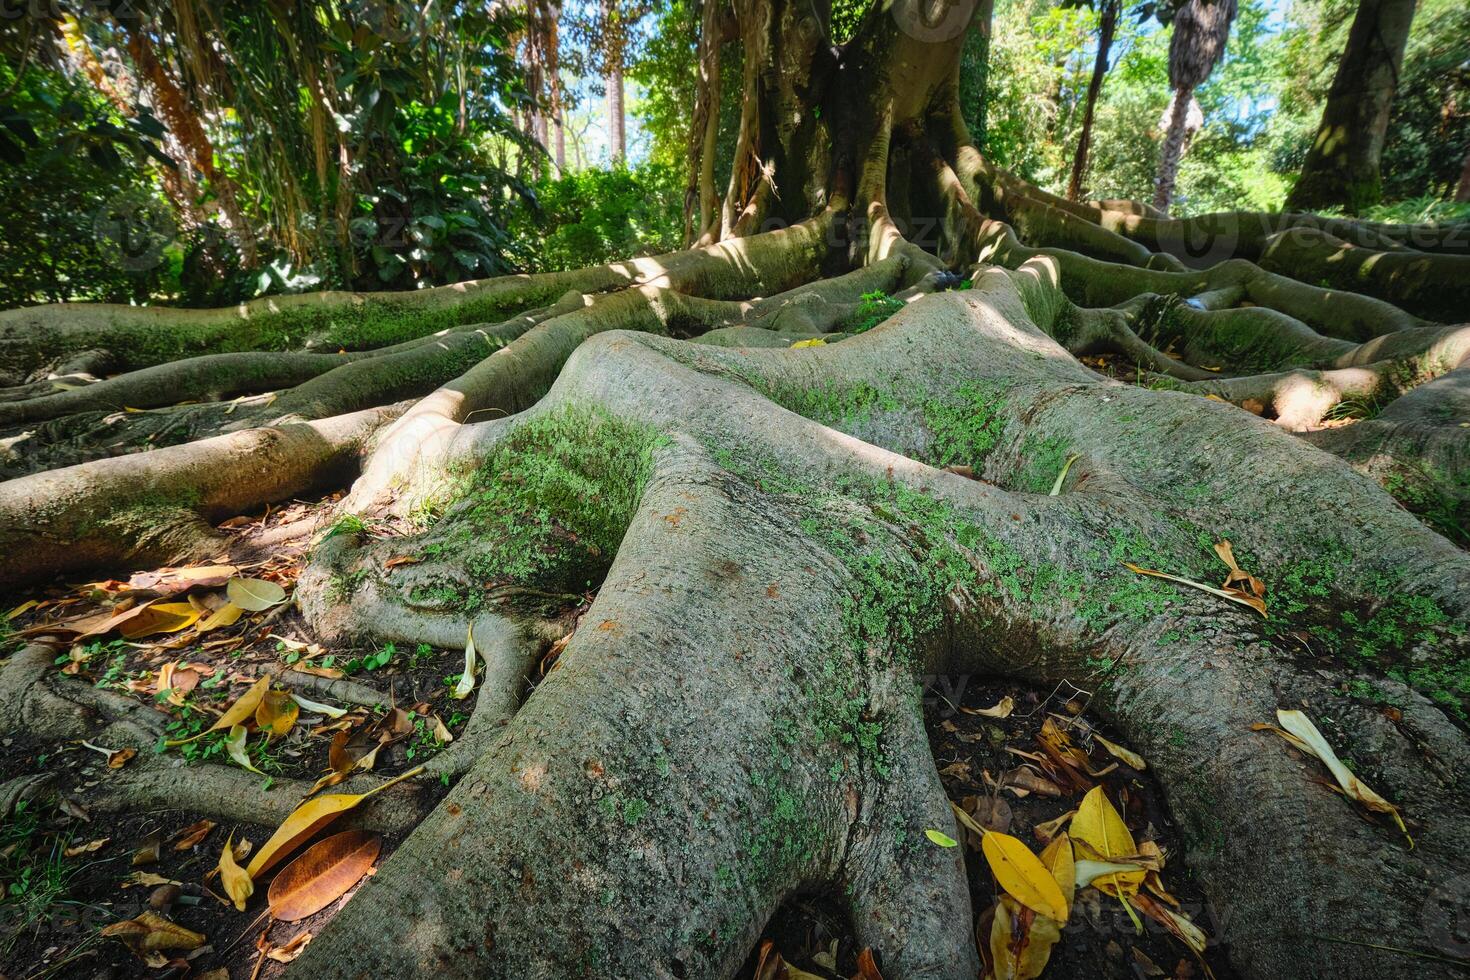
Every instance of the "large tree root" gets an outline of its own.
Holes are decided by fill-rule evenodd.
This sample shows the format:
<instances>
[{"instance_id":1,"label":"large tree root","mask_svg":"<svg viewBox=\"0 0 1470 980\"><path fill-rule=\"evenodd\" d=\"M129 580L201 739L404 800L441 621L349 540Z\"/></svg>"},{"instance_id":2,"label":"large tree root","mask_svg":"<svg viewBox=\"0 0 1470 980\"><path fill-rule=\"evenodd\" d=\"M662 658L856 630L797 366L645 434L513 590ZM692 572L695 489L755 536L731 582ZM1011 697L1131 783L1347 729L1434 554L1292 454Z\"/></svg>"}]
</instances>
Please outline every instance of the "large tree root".
<instances>
[{"instance_id":1,"label":"large tree root","mask_svg":"<svg viewBox=\"0 0 1470 980\"><path fill-rule=\"evenodd\" d=\"M1465 739L1429 702L1404 687L1401 721L1338 700L1333 672L1303 674L1248 614L1132 576L1117 560L1140 560L1203 576L1201 533L1225 533L1273 583L1301 562L1341 565L1314 610L1371 608L1387 574L1397 595L1435 604L1451 627L1411 641L1421 657L1461 657L1470 561L1333 460L1234 410L1095 380L1028 323L1009 281L988 280L983 289L925 301L872 335L815 353L728 353L615 333L585 344L536 414L464 429L459 441L488 450L578 405L675 435L654 452L654 470L597 600L554 671L448 799L310 950L299 969L344 976L381 968L460 975L570 972L596 949L603 970L728 976L781 898L810 887L846 896L856 929L899 975L962 975L970 943L922 913L939 901L963 903L941 851L912 844L925 822L950 827L916 752L917 709L903 679L909 670L995 670L1041 682L1079 676L1087 656L1114 661L1100 694L1104 708L1149 758L1191 834L1191 861L1203 872L1237 964L1249 975L1346 976L1403 965L1394 953L1345 946L1358 908L1397 937L1422 937L1425 896L1451 874L1463 822ZM1410 853L1392 828L1369 825L1281 744L1249 729L1284 705L1335 716L1367 778L1407 806L1419 846ZM750 383L801 410L846 409L866 434L915 455L964 459L997 483L1027 487L1038 440L1082 451L1070 494L1034 497L956 478L768 407ZM945 413L911 414L953 380L927 377L942 349L956 374L983 381L994 419L982 444L952 446ZM1145 409L1171 415L1178 444L1195 450L1162 466L1147 445L1121 435ZM912 584L897 607L876 593L869 575ZM708 452L738 437L742 457L719 466ZM755 607L782 629L752 633L742 627ZM865 405L836 395L866 388L895 393ZM1351 867L1373 868L1374 892L1367 904ZM1322 502L1355 500L1323 523ZM1432 574L1410 556L1435 554Z\"/></svg>"},{"instance_id":2,"label":"large tree root","mask_svg":"<svg viewBox=\"0 0 1470 980\"><path fill-rule=\"evenodd\" d=\"M1339 668L1302 673L1283 638L1312 623L1350 650L1353 627L1385 612L1383 595L1436 613L1378 656L1414 683L1463 657L1470 561L1334 459L1231 407L1099 380L1047 337L1065 310L1052 265L1040 259L1014 273L984 272L970 291L920 299L886 325L845 343L806 351L729 350L636 333L602 333L581 343L540 405L509 420L460 425L451 441L443 494L420 539L394 539L393 551L421 546L432 560L389 574L381 547L345 538L320 552L300 584L303 608L320 628L448 642L473 618L493 655L481 693L490 719L452 768L465 777L295 966L306 976L378 971L566 975L595 958L603 972L729 976L776 907L807 889L843 896L860 942L875 947L894 976L972 976L977 964L956 854L926 845L925 827L957 834L927 753L911 678L921 671L997 671L1042 683L1086 675L1097 658L1110 663L1096 702L1150 760L1189 834L1190 858L1220 912L1235 963L1248 975L1343 976L1396 969L1398 954L1334 942L1370 920L1422 953L1425 900L1455 866L1464 824L1465 736L1419 693L1378 676L1405 705L1398 722L1335 696ZM1417 850L1313 781L1314 770L1250 726L1300 703L1334 725L1367 779L1408 810ZM522 515L498 512L494 480L577 474L589 511L558 495L542 537L509 544L575 560L508 572L519 585L489 589L472 553L433 545L464 540L491 561L524 552L495 548ZM1281 608L1270 623L1123 569L1123 559L1209 579L1209 542L1226 534ZM602 584L553 674L516 710L533 653L559 634L555 596L586 575ZM177 799L178 777L145 769L116 803ZM1073 451L1081 456L1061 497L1038 495ZM1141 418L1170 433L1167 457L1140 435ZM192 803L219 808L228 794L211 777ZM947 474L919 461L969 466L985 483ZM777 628L749 631L752 610ZM586 529L599 514L624 524ZM356 589L333 584L348 569Z\"/></svg>"},{"instance_id":3,"label":"large tree root","mask_svg":"<svg viewBox=\"0 0 1470 980\"><path fill-rule=\"evenodd\" d=\"M367 438L400 411L402 407L362 411L322 421L249 430L143 454L119 457L28 476L0 484L0 587L6 588L76 569L184 562L219 552L222 541L208 523L351 477Z\"/></svg>"}]
</instances>

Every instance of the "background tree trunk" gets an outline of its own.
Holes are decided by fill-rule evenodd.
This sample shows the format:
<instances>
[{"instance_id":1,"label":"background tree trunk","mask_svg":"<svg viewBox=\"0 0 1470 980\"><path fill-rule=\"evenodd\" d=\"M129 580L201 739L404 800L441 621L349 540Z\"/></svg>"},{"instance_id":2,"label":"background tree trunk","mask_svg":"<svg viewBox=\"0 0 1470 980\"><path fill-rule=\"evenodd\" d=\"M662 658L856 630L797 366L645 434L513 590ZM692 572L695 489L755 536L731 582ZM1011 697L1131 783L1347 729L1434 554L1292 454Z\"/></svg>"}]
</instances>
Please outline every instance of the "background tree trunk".
<instances>
[{"instance_id":1,"label":"background tree trunk","mask_svg":"<svg viewBox=\"0 0 1470 980\"><path fill-rule=\"evenodd\" d=\"M1299 179L1288 198L1289 208L1308 210L1339 205L1352 214L1378 202L1381 196L1380 158L1417 0L1361 0L1323 113L1323 117Z\"/></svg>"},{"instance_id":2,"label":"background tree trunk","mask_svg":"<svg viewBox=\"0 0 1470 980\"><path fill-rule=\"evenodd\" d=\"M1086 96L1083 120L1067 193L1068 200L1077 201L1081 197L1083 179L1085 174L1096 105L1108 68L1108 57L1113 40L1119 11L1117 3L1110 0L1102 6L1098 45L1091 78Z\"/></svg>"},{"instance_id":3,"label":"background tree trunk","mask_svg":"<svg viewBox=\"0 0 1470 980\"><path fill-rule=\"evenodd\" d=\"M605 61L604 70L610 165L621 166L626 160L624 85L624 63L626 40L620 11L616 0L602 0L602 27L605 33L603 57Z\"/></svg>"},{"instance_id":4,"label":"background tree trunk","mask_svg":"<svg viewBox=\"0 0 1470 980\"><path fill-rule=\"evenodd\" d=\"M1167 213L1172 200L1180 161L1183 154L1187 132L1187 124L1192 93L1192 88L1179 87L1174 93L1169 112L1169 122L1162 146L1153 202L1155 208Z\"/></svg>"}]
</instances>

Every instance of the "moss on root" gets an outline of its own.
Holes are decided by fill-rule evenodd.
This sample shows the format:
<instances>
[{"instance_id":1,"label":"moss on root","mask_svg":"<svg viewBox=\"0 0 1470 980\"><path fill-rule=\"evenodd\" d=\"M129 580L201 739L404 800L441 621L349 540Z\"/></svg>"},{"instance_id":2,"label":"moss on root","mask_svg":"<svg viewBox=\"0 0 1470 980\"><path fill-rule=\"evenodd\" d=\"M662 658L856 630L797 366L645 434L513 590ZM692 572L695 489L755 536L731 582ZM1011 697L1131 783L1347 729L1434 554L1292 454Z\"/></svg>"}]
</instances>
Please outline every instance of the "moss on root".
<instances>
[{"instance_id":1,"label":"moss on root","mask_svg":"<svg viewBox=\"0 0 1470 980\"><path fill-rule=\"evenodd\" d=\"M121 313L94 332L60 336L47 343L46 356L55 357L102 345L119 357L121 370L135 370L197 355L220 353L301 349L309 341L324 349L366 350L391 345L468 324L501 321L527 307L554 298L549 288L547 295L490 296L431 306L410 300L377 299L326 306L293 305L245 316L231 316L209 323L170 320L146 310L142 315Z\"/></svg>"},{"instance_id":2,"label":"moss on root","mask_svg":"<svg viewBox=\"0 0 1470 980\"><path fill-rule=\"evenodd\" d=\"M461 556L471 577L481 583L515 584L552 592L577 593L595 586L606 572L629 525L652 469L653 452L663 439L651 429L629 425L599 411L566 409L536 418L514 430L434 508L443 516L426 515L430 526L421 553L427 558ZM481 591L459 594L457 585L454 604L473 611L482 597ZM421 596L441 605L449 596Z\"/></svg>"}]
</instances>

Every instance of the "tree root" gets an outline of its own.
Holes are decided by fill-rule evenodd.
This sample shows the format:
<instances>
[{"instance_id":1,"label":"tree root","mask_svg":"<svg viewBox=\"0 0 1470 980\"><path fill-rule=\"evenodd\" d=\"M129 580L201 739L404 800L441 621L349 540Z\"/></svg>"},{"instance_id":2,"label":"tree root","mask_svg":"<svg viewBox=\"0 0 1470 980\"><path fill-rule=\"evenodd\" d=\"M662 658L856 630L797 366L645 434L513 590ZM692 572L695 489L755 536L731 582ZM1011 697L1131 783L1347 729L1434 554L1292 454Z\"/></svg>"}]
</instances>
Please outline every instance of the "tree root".
<instances>
[{"instance_id":1,"label":"tree root","mask_svg":"<svg viewBox=\"0 0 1470 980\"><path fill-rule=\"evenodd\" d=\"M254 429L139 455L119 457L33 475L0 484L0 548L7 556L0 568L0 587L44 580L59 573L103 565L174 564L216 553L222 541L206 521L242 513L261 505L343 480L353 469L369 436L402 411L402 407L363 411L323 421Z\"/></svg>"}]
</instances>

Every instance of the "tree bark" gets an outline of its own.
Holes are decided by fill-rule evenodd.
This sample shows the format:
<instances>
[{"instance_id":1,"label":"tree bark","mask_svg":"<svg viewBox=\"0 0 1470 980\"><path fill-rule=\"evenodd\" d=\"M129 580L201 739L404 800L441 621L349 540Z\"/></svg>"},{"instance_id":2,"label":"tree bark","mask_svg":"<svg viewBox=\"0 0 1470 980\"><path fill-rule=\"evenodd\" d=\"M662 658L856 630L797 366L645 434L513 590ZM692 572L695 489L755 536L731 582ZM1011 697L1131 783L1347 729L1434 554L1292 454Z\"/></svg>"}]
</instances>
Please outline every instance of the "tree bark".
<instances>
[{"instance_id":1,"label":"tree bark","mask_svg":"<svg viewBox=\"0 0 1470 980\"><path fill-rule=\"evenodd\" d=\"M1289 207L1305 210L1338 206L1355 215L1381 198L1380 158L1417 0L1360 0L1318 129L1301 174L1288 199Z\"/></svg>"},{"instance_id":2,"label":"tree bark","mask_svg":"<svg viewBox=\"0 0 1470 980\"><path fill-rule=\"evenodd\" d=\"M1082 195L1082 184L1086 171L1096 104L1108 70L1108 57L1114 36L1119 9L1116 0L1105 0L1102 7L1096 56L1085 100L1083 120L1066 196L1069 201L1078 201Z\"/></svg>"},{"instance_id":3,"label":"tree bark","mask_svg":"<svg viewBox=\"0 0 1470 980\"><path fill-rule=\"evenodd\" d=\"M603 46L605 98L607 119L610 163L614 167L623 165L626 161L625 115L624 96L624 65L626 37L617 0L602 0L602 27L606 36L600 40Z\"/></svg>"},{"instance_id":4,"label":"tree bark","mask_svg":"<svg viewBox=\"0 0 1470 980\"><path fill-rule=\"evenodd\" d=\"M1152 206L1167 215L1173 198L1179 165L1186 143L1189 108L1192 97L1192 88L1180 87L1173 93L1168 114L1169 121L1161 148Z\"/></svg>"}]
</instances>

